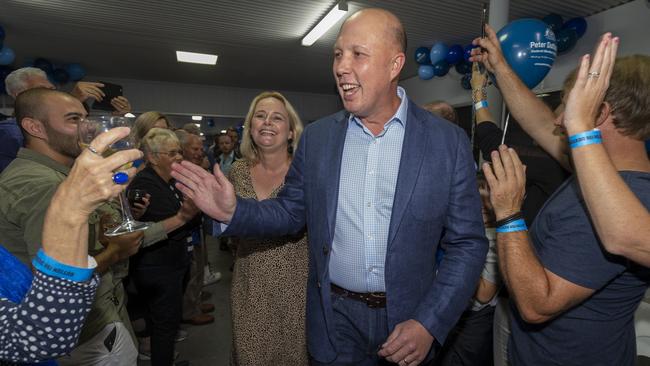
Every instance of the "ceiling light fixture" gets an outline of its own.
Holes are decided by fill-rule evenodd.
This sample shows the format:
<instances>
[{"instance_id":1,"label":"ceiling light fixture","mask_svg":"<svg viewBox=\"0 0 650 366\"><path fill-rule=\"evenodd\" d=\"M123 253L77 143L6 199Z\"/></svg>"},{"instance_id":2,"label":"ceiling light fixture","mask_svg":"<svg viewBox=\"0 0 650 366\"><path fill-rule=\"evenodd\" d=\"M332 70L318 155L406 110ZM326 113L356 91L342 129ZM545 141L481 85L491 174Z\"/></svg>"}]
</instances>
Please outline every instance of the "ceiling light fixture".
<instances>
[{"instance_id":1,"label":"ceiling light fixture","mask_svg":"<svg viewBox=\"0 0 650 366\"><path fill-rule=\"evenodd\" d=\"M133 114L129 112L130 113L127 113L123 116L129 118L133 118L137 117Z\"/></svg>"},{"instance_id":2,"label":"ceiling light fixture","mask_svg":"<svg viewBox=\"0 0 650 366\"><path fill-rule=\"evenodd\" d=\"M182 51L176 51L177 61L180 62L194 63L210 65L216 65L217 60L218 56L216 55L190 52Z\"/></svg>"},{"instance_id":3,"label":"ceiling light fixture","mask_svg":"<svg viewBox=\"0 0 650 366\"><path fill-rule=\"evenodd\" d=\"M310 46L314 43L346 14L348 10L347 1L339 1L328 13L302 40L301 44L304 46Z\"/></svg>"},{"instance_id":4,"label":"ceiling light fixture","mask_svg":"<svg viewBox=\"0 0 650 366\"><path fill-rule=\"evenodd\" d=\"M199 123L195 123L193 124L199 128L201 127L201 124Z\"/></svg>"},{"instance_id":5,"label":"ceiling light fixture","mask_svg":"<svg viewBox=\"0 0 650 366\"><path fill-rule=\"evenodd\" d=\"M201 121L203 117L202 116L194 115L193 117L192 115L192 120L197 121Z\"/></svg>"}]
</instances>

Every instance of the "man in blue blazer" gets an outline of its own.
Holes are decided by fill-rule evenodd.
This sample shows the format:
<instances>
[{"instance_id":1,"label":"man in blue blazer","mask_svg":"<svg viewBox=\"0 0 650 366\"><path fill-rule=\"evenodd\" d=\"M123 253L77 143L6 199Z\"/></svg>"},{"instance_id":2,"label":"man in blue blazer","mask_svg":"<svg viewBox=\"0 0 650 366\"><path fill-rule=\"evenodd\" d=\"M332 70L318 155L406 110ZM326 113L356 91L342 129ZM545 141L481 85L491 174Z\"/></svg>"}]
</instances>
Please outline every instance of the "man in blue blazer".
<instances>
[{"instance_id":1,"label":"man in blue blazer","mask_svg":"<svg viewBox=\"0 0 650 366\"><path fill-rule=\"evenodd\" d=\"M391 13L378 9L366 9L351 16L342 27L334 48L333 71L345 110L309 125L303 134L285 181L285 187L276 199L260 201L236 198L232 186L217 168L213 176L187 162L175 166L173 175L179 182L178 186L208 215L227 225L226 235L269 237L295 233L307 225L310 249L310 263L307 300L307 331L309 351L315 365L373 365L387 361L407 365L416 365L432 356L431 347L435 339L440 345L467 305L476 287L487 251L473 161L467 137L461 129L423 110L408 100L405 91L398 87L398 78L405 61L406 37L400 21ZM441 265L436 265L435 254L440 245L446 250Z\"/></svg>"}]
</instances>

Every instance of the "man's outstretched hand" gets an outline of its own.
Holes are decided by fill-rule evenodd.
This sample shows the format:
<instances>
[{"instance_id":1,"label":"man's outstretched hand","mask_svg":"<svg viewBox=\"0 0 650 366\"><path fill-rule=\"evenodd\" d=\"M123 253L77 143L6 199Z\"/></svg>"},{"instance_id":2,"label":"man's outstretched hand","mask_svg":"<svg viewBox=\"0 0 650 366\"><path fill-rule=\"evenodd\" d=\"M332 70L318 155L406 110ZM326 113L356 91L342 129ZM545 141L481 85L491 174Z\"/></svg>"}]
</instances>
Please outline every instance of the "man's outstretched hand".
<instances>
[{"instance_id":1,"label":"man's outstretched hand","mask_svg":"<svg viewBox=\"0 0 650 366\"><path fill-rule=\"evenodd\" d=\"M229 223L235 211L236 205L236 199L234 188L219 168L217 163L214 168L214 174L211 174L201 167L187 161L183 161L180 163L173 163L171 176L177 180L176 187L184 194L191 199L200 210L217 221L224 223Z\"/></svg>"}]
</instances>

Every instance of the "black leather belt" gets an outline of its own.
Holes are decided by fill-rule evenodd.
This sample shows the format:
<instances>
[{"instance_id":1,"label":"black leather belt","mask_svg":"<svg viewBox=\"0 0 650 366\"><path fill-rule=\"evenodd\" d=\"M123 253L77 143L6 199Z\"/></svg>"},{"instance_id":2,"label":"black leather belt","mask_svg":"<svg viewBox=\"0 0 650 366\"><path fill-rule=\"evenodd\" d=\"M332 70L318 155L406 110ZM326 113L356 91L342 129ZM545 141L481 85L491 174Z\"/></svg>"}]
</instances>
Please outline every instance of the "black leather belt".
<instances>
[{"instance_id":1,"label":"black leather belt","mask_svg":"<svg viewBox=\"0 0 650 366\"><path fill-rule=\"evenodd\" d=\"M365 303L369 308L386 308L386 292L380 292L360 293L347 290L338 286L334 284L331 284L331 288L332 292L342 296L347 297L351 299Z\"/></svg>"}]
</instances>

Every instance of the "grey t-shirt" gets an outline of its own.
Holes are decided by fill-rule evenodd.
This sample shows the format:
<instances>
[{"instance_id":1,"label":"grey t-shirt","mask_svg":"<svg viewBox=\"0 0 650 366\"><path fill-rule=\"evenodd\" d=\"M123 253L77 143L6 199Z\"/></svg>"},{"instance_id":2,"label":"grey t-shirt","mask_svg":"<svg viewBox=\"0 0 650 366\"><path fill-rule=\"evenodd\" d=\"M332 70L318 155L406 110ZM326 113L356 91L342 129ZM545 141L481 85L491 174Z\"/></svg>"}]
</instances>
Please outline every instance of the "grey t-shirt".
<instances>
[{"instance_id":1,"label":"grey t-shirt","mask_svg":"<svg viewBox=\"0 0 650 366\"><path fill-rule=\"evenodd\" d=\"M542 265L555 274L575 284L595 290L594 294L580 304L544 324L527 324L519 316L517 310L513 307L512 334L510 340L510 358L513 365L634 365L636 355L634 323L634 313L643 298L650 279L650 270L619 256L611 255L603 249L592 225L575 177L570 177L551 197L539 213L530 231L531 239ZM639 172L620 172L621 177L646 207L650 209L650 174Z\"/></svg>"}]
</instances>

